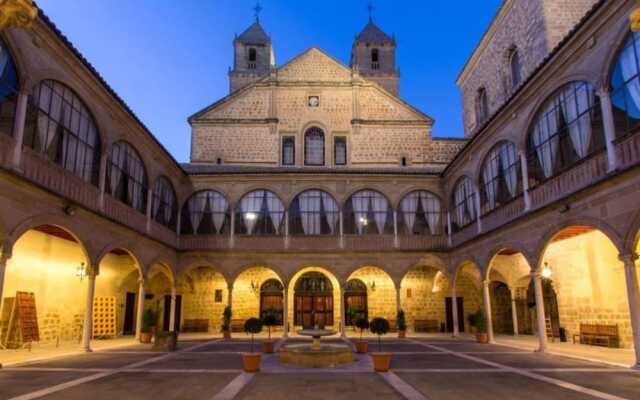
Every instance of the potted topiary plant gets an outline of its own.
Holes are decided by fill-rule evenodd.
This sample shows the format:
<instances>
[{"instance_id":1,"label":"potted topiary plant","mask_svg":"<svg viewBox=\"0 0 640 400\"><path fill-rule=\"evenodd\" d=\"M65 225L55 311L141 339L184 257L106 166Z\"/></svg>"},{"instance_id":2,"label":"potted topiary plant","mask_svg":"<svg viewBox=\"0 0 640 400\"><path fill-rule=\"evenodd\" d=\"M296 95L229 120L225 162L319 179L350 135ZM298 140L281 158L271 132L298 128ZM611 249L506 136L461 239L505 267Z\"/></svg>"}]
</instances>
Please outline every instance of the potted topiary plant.
<instances>
[{"instance_id":1,"label":"potted topiary plant","mask_svg":"<svg viewBox=\"0 0 640 400\"><path fill-rule=\"evenodd\" d=\"M140 338L140 342L146 344L150 343L154 332L153 331L157 324L157 316L155 312L151 309L147 309L143 314L142 319Z\"/></svg>"},{"instance_id":2,"label":"potted topiary plant","mask_svg":"<svg viewBox=\"0 0 640 400\"><path fill-rule=\"evenodd\" d=\"M374 370L377 372L386 372L389 370L391 358L391 353L387 352L382 352L381 343L381 336L389 332L390 327L389 323L386 319L382 318L374 318L369 325L370 331L378 336L378 351L371 354L373 359L374 365Z\"/></svg>"},{"instance_id":3,"label":"potted topiary plant","mask_svg":"<svg viewBox=\"0 0 640 400\"><path fill-rule=\"evenodd\" d=\"M360 331L360 340L356 342L356 346L357 352L362 354L368 352L368 341L363 341L362 336L364 330L369 328L369 321L365 318L361 317L356 320L355 325Z\"/></svg>"},{"instance_id":4,"label":"potted topiary plant","mask_svg":"<svg viewBox=\"0 0 640 400\"><path fill-rule=\"evenodd\" d=\"M244 327L244 331L249 334L251 334L251 342L250 353L242 353L243 363L243 368L245 372L251 373L258 372L260 369L261 353L254 353L254 335L262 331L262 323L260 319L256 318L250 318L245 321Z\"/></svg>"},{"instance_id":5,"label":"potted topiary plant","mask_svg":"<svg viewBox=\"0 0 640 400\"><path fill-rule=\"evenodd\" d=\"M406 323L404 310L400 309L397 314L397 321L398 337L401 338L405 338L406 336Z\"/></svg>"},{"instance_id":6,"label":"potted topiary plant","mask_svg":"<svg viewBox=\"0 0 640 400\"><path fill-rule=\"evenodd\" d=\"M350 324L354 329L355 331L356 327L356 322L361 315L362 313L362 307L358 306L359 305L355 305L348 308L347 313L348 320Z\"/></svg>"},{"instance_id":7,"label":"potted topiary plant","mask_svg":"<svg viewBox=\"0 0 640 400\"><path fill-rule=\"evenodd\" d=\"M263 325L267 327L268 333L268 339L262 343L263 353L273 353L274 341L271 340L271 328L278 325L278 320L274 308L269 308L266 312L262 319Z\"/></svg>"},{"instance_id":8,"label":"potted topiary plant","mask_svg":"<svg viewBox=\"0 0 640 400\"><path fill-rule=\"evenodd\" d=\"M223 311L222 318L222 325L221 329L223 334L224 339L231 339L231 323L232 311L230 306L226 306Z\"/></svg>"},{"instance_id":9,"label":"potted topiary plant","mask_svg":"<svg viewBox=\"0 0 640 400\"><path fill-rule=\"evenodd\" d=\"M488 343L488 335L486 329L486 323L483 312L479 310L469 315L468 318L469 325L475 329L476 339L478 343L484 344Z\"/></svg>"}]
</instances>

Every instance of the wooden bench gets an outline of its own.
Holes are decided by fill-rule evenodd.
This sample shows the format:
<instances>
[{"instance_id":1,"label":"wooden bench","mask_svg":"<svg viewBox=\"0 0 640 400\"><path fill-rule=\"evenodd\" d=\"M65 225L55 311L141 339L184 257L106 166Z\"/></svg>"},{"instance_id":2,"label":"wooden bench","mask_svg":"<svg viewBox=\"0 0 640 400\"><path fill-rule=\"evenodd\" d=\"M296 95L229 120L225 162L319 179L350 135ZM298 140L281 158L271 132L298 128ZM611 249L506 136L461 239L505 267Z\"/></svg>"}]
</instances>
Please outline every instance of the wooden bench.
<instances>
[{"instance_id":1,"label":"wooden bench","mask_svg":"<svg viewBox=\"0 0 640 400\"><path fill-rule=\"evenodd\" d=\"M245 321L241 319L232 319L231 322L231 332L244 332L244 323Z\"/></svg>"},{"instance_id":2,"label":"wooden bench","mask_svg":"<svg viewBox=\"0 0 640 400\"><path fill-rule=\"evenodd\" d=\"M440 330L440 324L438 320L415 320L414 323L414 331L417 332L439 332Z\"/></svg>"},{"instance_id":3,"label":"wooden bench","mask_svg":"<svg viewBox=\"0 0 640 400\"><path fill-rule=\"evenodd\" d=\"M388 320L390 328L390 332L393 333L398 331L397 326L397 322L395 319L391 319L389 320Z\"/></svg>"},{"instance_id":4,"label":"wooden bench","mask_svg":"<svg viewBox=\"0 0 640 400\"><path fill-rule=\"evenodd\" d=\"M584 344L601 346L612 347L619 347L619 340L618 325L592 324L586 324L580 323L580 333L573 335L573 342L575 343L577 337L580 344Z\"/></svg>"},{"instance_id":5,"label":"wooden bench","mask_svg":"<svg viewBox=\"0 0 640 400\"><path fill-rule=\"evenodd\" d=\"M182 325L181 330L183 332L208 332L209 328L209 319L185 319Z\"/></svg>"}]
</instances>

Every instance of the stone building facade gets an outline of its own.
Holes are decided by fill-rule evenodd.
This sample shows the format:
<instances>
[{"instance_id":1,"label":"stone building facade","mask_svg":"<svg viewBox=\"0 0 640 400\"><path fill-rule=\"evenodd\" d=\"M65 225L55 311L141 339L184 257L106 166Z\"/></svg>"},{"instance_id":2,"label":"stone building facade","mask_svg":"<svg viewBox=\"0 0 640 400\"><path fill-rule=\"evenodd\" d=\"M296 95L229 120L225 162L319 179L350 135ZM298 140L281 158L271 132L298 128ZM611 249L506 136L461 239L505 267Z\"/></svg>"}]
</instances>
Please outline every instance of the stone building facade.
<instances>
[{"instance_id":1,"label":"stone building facade","mask_svg":"<svg viewBox=\"0 0 640 400\"><path fill-rule=\"evenodd\" d=\"M432 119L398 98L395 69L364 71L360 54L347 67L315 47L276 69L271 40L256 40L256 27L235 39L236 64L230 74L230 95L191 116L192 133L191 162L179 165L118 96L41 11L31 30L7 29L0 33L2 52L10 68L3 71L2 120L0 138L0 275L2 307L8 307L18 291L33 292L38 305L42 340L79 340L90 347L94 297L116 298L118 334L139 333L143 310L155 309L164 328L218 331L224 306L230 305L237 321L263 312L263 303L279 306L283 333L308 322L298 300L316 294L333 308L320 321L344 332L349 301L366 301L368 317L383 316L394 320L399 309L405 310L410 327L431 326L453 332L469 331L468 317L481 309L495 333L536 334L542 351L551 337L579 334L582 324L616 325L620 347L634 348L640 360L640 297L638 293L640 121L640 91L634 83L640 62L632 51L640 39L628 29L634 1L507 0L457 80L463 95L466 140L431 138ZM519 55L508 71L519 73L519 84L505 93L502 54L513 57L514 43ZM82 124L73 125L60 119L58 105L71 98ZM484 123L475 123L475 99L480 86L487 90ZM378 50L379 63L395 48L394 40ZM81 139L83 151L69 155L69 142ZM252 45L255 49L256 68L248 67ZM279 290L262 291L268 281ZM0 317L0 337L8 329Z\"/></svg>"}]
</instances>

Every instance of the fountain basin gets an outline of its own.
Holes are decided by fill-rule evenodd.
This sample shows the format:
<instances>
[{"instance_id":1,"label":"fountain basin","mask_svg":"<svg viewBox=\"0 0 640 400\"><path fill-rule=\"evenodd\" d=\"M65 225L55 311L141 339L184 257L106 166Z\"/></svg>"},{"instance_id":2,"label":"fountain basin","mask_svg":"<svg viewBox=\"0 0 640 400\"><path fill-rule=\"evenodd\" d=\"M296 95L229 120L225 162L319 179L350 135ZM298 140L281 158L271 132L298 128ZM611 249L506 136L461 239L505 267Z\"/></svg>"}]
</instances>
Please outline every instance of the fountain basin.
<instances>
[{"instance_id":1,"label":"fountain basin","mask_svg":"<svg viewBox=\"0 0 640 400\"><path fill-rule=\"evenodd\" d=\"M281 363L308 368L329 368L353 362L353 355L350 347L345 344L322 344L319 349L309 344L289 344L281 347L279 351L279 359Z\"/></svg>"}]
</instances>

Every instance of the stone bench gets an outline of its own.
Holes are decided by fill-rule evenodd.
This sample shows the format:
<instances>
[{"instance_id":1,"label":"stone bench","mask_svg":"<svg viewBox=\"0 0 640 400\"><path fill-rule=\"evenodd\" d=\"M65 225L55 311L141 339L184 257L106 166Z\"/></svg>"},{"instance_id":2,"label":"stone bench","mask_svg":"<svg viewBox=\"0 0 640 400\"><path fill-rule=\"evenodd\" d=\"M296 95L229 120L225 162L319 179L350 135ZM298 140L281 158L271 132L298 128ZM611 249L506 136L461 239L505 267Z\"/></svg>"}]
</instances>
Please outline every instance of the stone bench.
<instances>
[{"instance_id":1,"label":"stone bench","mask_svg":"<svg viewBox=\"0 0 640 400\"><path fill-rule=\"evenodd\" d=\"M415 320L414 323L414 331L417 332L439 332L440 330L440 324L438 320Z\"/></svg>"},{"instance_id":2,"label":"stone bench","mask_svg":"<svg viewBox=\"0 0 640 400\"><path fill-rule=\"evenodd\" d=\"M611 347L619 347L619 338L618 325L594 324L586 324L580 323L580 333L573 335L573 342L576 343L576 338L578 338L580 344L584 344Z\"/></svg>"},{"instance_id":3,"label":"stone bench","mask_svg":"<svg viewBox=\"0 0 640 400\"><path fill-rule=\"evenodd\" d=\"M182 325L181 330L183 332L208 332L209 328L209 319L185 319Z\"/></svg>"}]
</instances>

